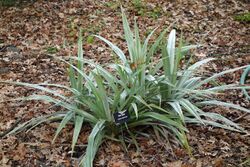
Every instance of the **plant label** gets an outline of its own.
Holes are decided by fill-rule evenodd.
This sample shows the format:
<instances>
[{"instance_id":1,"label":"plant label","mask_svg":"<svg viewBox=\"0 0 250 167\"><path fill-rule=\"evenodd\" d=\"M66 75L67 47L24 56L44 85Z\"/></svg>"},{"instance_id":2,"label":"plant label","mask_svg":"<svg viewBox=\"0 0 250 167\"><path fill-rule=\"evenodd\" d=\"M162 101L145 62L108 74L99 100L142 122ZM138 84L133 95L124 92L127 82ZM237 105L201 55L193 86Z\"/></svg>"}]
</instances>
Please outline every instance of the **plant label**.
<instances>
[{"instance_id":1,"label":"plant label","mask_svg":"<svg viewBox=\"0 0 250 167\"><path fill-rule=\"evenodd\" d=\"M119 125L128 121L129 119L129 114L128 110L123 110L125 111L116 112L113 114L115 121L116 124Z\"/></svg>"}]
</instances>

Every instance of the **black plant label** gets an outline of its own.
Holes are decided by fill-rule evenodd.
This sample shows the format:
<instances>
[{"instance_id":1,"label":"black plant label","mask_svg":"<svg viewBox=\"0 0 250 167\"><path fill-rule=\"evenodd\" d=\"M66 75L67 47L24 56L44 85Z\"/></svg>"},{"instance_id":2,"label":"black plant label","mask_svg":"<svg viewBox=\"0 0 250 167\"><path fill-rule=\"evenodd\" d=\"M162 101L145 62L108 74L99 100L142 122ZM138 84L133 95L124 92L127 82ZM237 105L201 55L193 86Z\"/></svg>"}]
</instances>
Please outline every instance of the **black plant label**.
<instances>
[{"instance_id":1,"label":"black plant label","mask_svg":"<svg viewBox=\"0 0 250 167\"><path fill-rule=\"evenodd\" d=\"M120 124L128 122L129 118L130 118L128 110L123 110L125 111L116 112L113 114L115 122L117 125L121 125Z\"/></svg>"}]
</instances>

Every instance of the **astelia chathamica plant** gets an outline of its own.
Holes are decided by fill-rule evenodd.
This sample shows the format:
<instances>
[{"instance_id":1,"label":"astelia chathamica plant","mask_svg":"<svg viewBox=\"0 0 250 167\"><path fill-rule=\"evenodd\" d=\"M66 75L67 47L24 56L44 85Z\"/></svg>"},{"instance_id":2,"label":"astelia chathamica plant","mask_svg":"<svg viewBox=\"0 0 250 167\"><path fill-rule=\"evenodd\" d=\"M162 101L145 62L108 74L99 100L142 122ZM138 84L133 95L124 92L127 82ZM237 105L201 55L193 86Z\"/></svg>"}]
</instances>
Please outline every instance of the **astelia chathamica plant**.
<instances>
[{"instance_id":1,"label":"astelia chathamica plant","mask_svg":"<svg viewBox=\"0 0 250 167\"><path fill-rule=\"evenodd\" d=\"M46 92L49 95L32 95L18 100L41 100L49 102L54 105L62 107L62 111L34 119L24 123L13 130L8 134L12 134L29 128L31 129L44 122L48 121L61 120L56 132L53 142L65 126L69 123L74 123L74 130L72 140L72 151L73 153L82 126L87 123L93 127L88 139L88 146L86 152L80 164L88 167L93 165L93 161L98 148L105 138L111 139L122 142L125 147L127 142L133 142L139 150L136 138L137 131L133 131L134 128L140 126L152 126L161 129L170 129L179 138L187 144L184 132L187 130L180 121L178 117L170 114L170 112L154 104L149 103L151 93L157 89L154 80L146 79L146 66L145 64L147 60L145 54L150 54L152 55L163 36L162 34L156 42L147 53L147 44L152 33L142 45L138 44L141 42L137 39L137 44L131 48L131 60L128 61L125 55L116 47L112 48L121 55L122 64L113 64L109 67L113 69L111 73L101 66L88 59L83 59L82 40L81 34L78 43L78 57L68 57L69 61L58 57L53 57L69 65L68 71L70 83L70 87L56 84L35 84L7 81L2 83L7 83L30 87ZM114 119L113 114L119 112L123 112L128 110L129 116L128 122L119 125ZM71 97L65 96L52 89L54 87L59 88L71 92ZM124 28L128 28L127 19L123 13ZM126 143L124 139L123 130L129 134L130 139L126 137ZM85 72L84 65L93 69L89 72ZM137 38L139 37L139 32L137 27ZM131 65L136 63L136 69ZM125 33L131 33L129 30Z\"/></svg>"},{"instance_id":2,"label":"astelia chathamica plant","mask_svg":"<svg viewBox=\"0 0 250 167\"><path fill-rule=\"evenodd\" d=\"M139 148L136 138L138 131L134 127L153 127L154 131L164 137L168 138L167 131L172 133L173 137L177 138L180 143L190 152L186 135L188 131L185 126L187 123L191 123L214 126L237 131L244 132L244 129L228 119L219 114L211 112L204 112L201 106L208 105L219 105L229 107L248 112L248 109L230 103L214 100L214 95L224 90L249 88L243 85L240 86L235 84L218 86L209 88L205 88L202 86L225 74L244 68L244 67L235 68L212 75L211 77L205 78L196 74L196 70L202 65L215 59L211 58L203 60L191 65L187 64L185 69L181 69L180 64L184 57L186 52L197 47L197 45L183 46L182 38L176 48L176 31L172 30L169 35L168 39L165 43L164 38L166 30L162 32L152 45L149 46L149 40L155 30L150 33L143 43L138 33L140 32L135 21L134 32L130 29L127 19L122 9L123 26L129 54L127 57L120 48L101 36L95 36L110 46L115 53L119 57L120 62L113 64L108 64L107 68L84 58L82 39L81 34L78 41L78 57L68 56L69 62L65 58L53 57L65 63L69 66L68 73L70 82L70 86L54 84L35 84L7 81L1 81L1 83L13 84L30 87L46 92L48 95L34 95L20 99L31 100L44 100L62 108L62 111L34 119L24 123L13 130L9 134L19 132L28 128L32 128L46 121L61 121L57 129L53 142L65 126L70 122L74 124L74 130L72 140L72 152L73 152L82 128L85 124L89 124L93 128L88 138L88 144L86 152L81 161L80 165L87 167L93 166L93 161L96 153L99 147L105 139L109 139L121 142L126 147L126 142L133 142L138 150ZM113 114L119 113L124 114L128 114L126 121L118 123ZM70 92L72 96L65 96L52 89L54 87ZM161 51L161 57L155 62L153 58L159 48ZM124 139L124 131L131 137ZM88 66L91 70L85 72L85 66Z\"/></svg>"},{"instance_id":3,"label":"astelia chathamica plant","mask_svg":"<svg viewBox=\"0 0 250 167\"><path fill-rule=\"evenodd\" d=\"M99 36L98 37L109 45L121 60L121 64L118 65L126 70L134 79L132 86L144 85L147 89L143 89L146 91L140 92L142 97L151 97L144 100L151 105L155 105L162 108L166 109L179 118L184 124L189 122L196 123L206 124L237 131L242 131L243 129L228 119L219 114L201 111L203 106L212 105L216 105L228 107L247 112L250 110L234 104L220 101L215 99L215 95L222 92L222 91L234 89L243 89L241 88L249 89L249 86L233 84L227 85L222 85L208 88L202 87L205 85L226 74L231 73L244 68L248 66L244 66L233 69L231 69L217 73L207 78L199 76L197 72L201 66L216 59L212 58L208 58L200 61L193 64L189 64L190 61L187 62L185 69L181 69L180 65L185 55L189 50L197 48L200 45L192 45L184 46L182 38L181 38L177 48L176 43L176 31L172 30L169 35L168 40L161 46L161 57L156 64L152 58L157 47L159 47L165 32L162 33L150 49L146 49L148 40L155 30L152 31L146 39L143 46L141 43L137 26L135 21L134 34L131 30L125 15L123 13L123 25L127 44L129 52L129 59L127 60L122 51L116 46L106 39ZM124 83L129 80L125 79ZM113 66L118 66L117 64Z\"/></svg>"}]
</instances>

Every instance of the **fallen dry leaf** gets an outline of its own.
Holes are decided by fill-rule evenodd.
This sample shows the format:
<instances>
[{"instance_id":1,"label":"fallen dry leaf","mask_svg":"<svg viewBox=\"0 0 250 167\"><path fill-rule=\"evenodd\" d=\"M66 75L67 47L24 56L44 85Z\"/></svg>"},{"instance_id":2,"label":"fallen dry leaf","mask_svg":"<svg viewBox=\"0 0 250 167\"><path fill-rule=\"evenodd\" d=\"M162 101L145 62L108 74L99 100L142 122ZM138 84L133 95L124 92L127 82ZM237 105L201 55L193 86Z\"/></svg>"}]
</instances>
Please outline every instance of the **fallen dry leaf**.
<instances>
[{"instance_id":1,"label":"fallen dry leaf","mask_svg":"<svg viewBox=\"0 0 250 167\"><path fill-rule=\"evenodd\" d=\"M113 162L112 167L128 167L128 165L122 161L117 161L119 162Z\"/></svg>"},{"instance_id":2,"label":"fallen dry leaf","mask_svg":"<svg viewBox=\"0 0 250 167\"><path fill-rule=\"evenodd\" d=\"M167 166L165 167L182 167L182 161L177 161L173 162L167 163Z\"/></svg>"}]
</instances>

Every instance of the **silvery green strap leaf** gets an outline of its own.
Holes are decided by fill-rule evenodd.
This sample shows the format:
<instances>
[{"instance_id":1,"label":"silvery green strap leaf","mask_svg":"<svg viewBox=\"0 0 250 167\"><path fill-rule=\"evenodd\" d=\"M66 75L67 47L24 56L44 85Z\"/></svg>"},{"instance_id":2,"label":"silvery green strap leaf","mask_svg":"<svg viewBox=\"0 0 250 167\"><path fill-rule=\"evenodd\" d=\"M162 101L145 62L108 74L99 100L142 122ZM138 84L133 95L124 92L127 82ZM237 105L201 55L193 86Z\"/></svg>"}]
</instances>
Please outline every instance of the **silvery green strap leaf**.
<instances>
[{"instance_id":1,"label":"silvery green strap leaf","mask_svg":"<svg viewBox=\"0 0 250 167\"><path fill-rule=\"evenodd\" d=\"M58 93L57 92L57 91L52 90L45 87L41 86L38 84L33 84L21 82L7 81L0 81L0 83L12 84L16 85L29 87L34 88L39 90L44 91L48 93L53 94L53 95L61 98L65 100L67 100L67 97L64 96Z\"/></svg>"},{"instance_id":2,"label":"silvery green strap leaf","mask_svg":"<svg viewBox=\"0 0 250 167\"><path fill-rule=\"evenodd\" d=\"M149 34L144 42L142 50L143 50L143 53L141 54L146 55L147 51L147 49L148 43L151 37L154 33L155 31L158 27L154 29L153 28L153 32L152 30L150 34Z\"/></svg>"},{"instance_id":3,"label":"silvery green strap leaf","mask_svg":"<svg viewBox=\"0 0 250 167\"><path fill-rule=\"evenodd\" d=\"M85 117L77 115L75 116L74 125L74 130L72 142L72 153L73 155L74 148L77 142L78 138L79 135L81 130L84 118Z\"/></svg>"},{"instance_id":4,"label":"silvery green strap leaf","mask_svg":"<svg viewBox=\"0 0 250 167\"><path fill-rule=\"evenodd\" d=\"M192 77L195 70L204 64L205 64L213 60L215 60L215 58L209 58L205 59L195 63L195 64L192 65L186 70L185 71L181 77L180 81L179 81L177 86L180 87L182 87L185 82L191 77Z\"/></svg>"},{"instance_id":5,"label":"silvery green strap leaf","mask_svg":"<svg viewBox=\"0 0 250 167\"><path fill-rule=\"evenodd\" d=\"M213 91L221 91L225 90L238 89L250 89L250 86L245 85L233 84L227 84L229 85L224 85L213 87L206 90Z\"/></svg>"},{"instance_id":6,"label":"silvery green strap leaf","mask_svg":"<svg viewBox=\"0 0 250 167\"><path fill-rule=\"evenodd\" d=\"M79 32L78 47L78 57L79 59L83 59L83 53L82 38L82 31L81 28ZM83 87L83 76L79 75L78 74L77 81L77 87L79 91L81 91ZM77 61L77 68L82 71L83 71L83 68L84 62L81 61Z\"/></svg>"},{"instance_id":7,"label":"silvery green strap leaf","mask_svg":"<svg viewBox=\"0 0 250 167\"><path fill-rule=\"evenodd\" d=\"M177 89L172 89L177 91L179 92L177 92L175 97L177 97L181 98L187 96L185 95L189 95L191 97L197 97L199 96L205 98L205 97L210 98L213 96L211 95L218 95L219 93L213 91L207 90L200 90L190 89L181 88Z\"/></svg>"},{"instance_id":8,"label":"silvery green strap leaf","mask_svg":"<svg viewBox=\"0 0 250 167\"><path fill-rule=\"evenodd\" d=\"M209 58L199 61L192 65L187 69L187 72L190 73L191 72L192 74L193 70L194 70L207 63L211 61L216 60L215 58Z\"/></svg>"},{"instance_id":9,"label":"silvery green strap leaf","mask_svg":"<svg viewBox=\"0 0 250 167\"><path fill-rule=\"evenodd\" d=\"M175 102L167 102L173 109L176 113L177 111L177 113L182 121L184 122L184 117L182 109L179 102L177 101L173 101Z\"/></svg>"},{"instance_id":10,"label":"silvery green strap leaf","mask_svg":"<svg viewBox=\"0 0 250 167\"><path fill-rule=\"evenodd\" d=\"M135 60L136 60L136 62L138 61L145 58L147 56L143 54L142 51L141 42L139 34L139 30L136 22L136 20L135 18L134 29L135 38L134 47L133 45L135 52L134 56L133 54L134 60ZM135 61L133 61L134 63Z\"/></svg>"},{"instance_id":11,"label":"silvery green strap leaf","mask_svg":"<svg viewBox=\"0 0 250 167\"><path fill-rule=\"evenodd\" d=\"M149 74L145 76L145 79L151 82L153 82L153 80L156 84L157 83L156 78L152 75Z\"/></svg>"},{"instance_id":12,"label":"silvery green strap leaf","mask_svg":"<svg viewBox=\"0 0 250 167\"><path fill-rule=\"evenodd\" d=\"M92 61L87 59L81 59L74 57L71 59L74 59L78 61L82 61L92 66L93 67L95 67L97 72L103 76L109 83L111 87L112 87L114 91L117 91L117 86L116 88L115 82L118 82L118 79L105 69L103 67ZM74 67L69 66L72 68Z\"/></svg>"},{"instance_id":13,"label":"silvery green strap leaf","mask_svg":"<svg viewBox=\"0 0 250 167\"><path fill-rule=\"evenodd\" d=\"M201 111L199 108L194 105L188 100L183 98L183 99L178 100L180 101L180 105L184 107L186 110L188 112L192 115L198 120L200 121L200 123L204 124L201 118L200 117L198 112Z\"/></svg>"},{"instance_id":14,"label":"silvery green strap leaf","mask_svg":"<svg viewBox=\"0 0 250 167\"><path fill-rule=\"evenodd\" d=\"M79 32L78 47L78 57L79 59L83 59L83 47L82 46L83 44L82 39L83 41L82 36L82 30L81 28ZM83 62L78 62L78 69L83 70Z\"/></svg>"},{"instance_id":15,"label":"silvery green strap leaf","mask_svg":"<svg viewBox=\"0 0 250 167\"><path fill-rule=\"evenodd\" d=\"M132 55L135 55L134 36L134 35L131 30L129 26L129 24L126 16L125 13L124 9L121 7L122 14L123 28L125 34L125 38L128 46L128 49L130 57L130 61L134 62L134 58L136 58Z\"/></svg>"},{"instance_id":16,"label":"silvery green strap leaf","mask_svg":"<svg viewBox=\"0 0 250 167\"><path fill-rule=\"evenodd\" d=\"M110 65L109 66L109 67L118 71L120 70L118 70L119 68L124 71L128 74L132 74L133 73L131 69L127 67L120 64L112 64Z\"/></svg>"},{"instance_id":17,"label":"silvery green strap leaf","mask_svg":"<svg viewBox=\"0 0 250 167\"><path fill-rule=\"evenodd\" d=\"M194 70L203 65L204 64L205 64L213 60L215 60L215 58L208 58L197 62L190 66L187 70L188 73L191 73L189 72L193 73L193 69Z\"/></svg>"},{"instance_id":18,"label":"silvery green strap leaf","mask_svg":"<svg viewBox=\"0 0 250 167\"><path fill-rule=\"evenodd\" d=\"M88 138L88 144L85 156L84 157L80 163L81 164L85 167L93 167L93 161L96 153L102 141L103 136L104 138L104 134L103 130L105 126L105 120L99 120L95 125L90 134Z\"/></svg>"},{"instance_id":19,"label":"silvery green strap leaf","mask_svg":"<svg viewBox=\"0 0 250 167\"><path fill-rule=\"evenodd\" d=\"M162 121L161 122L167 125L171 125L179 129L181 129L185 131L187 131L187 129L180 123L176 121L171 118L170 119L167 115L161 114L154 112L146 112L141 115L143 117L147 117L152 118L158 121Z\"/></svg>"},{"instance_id":20,"label":"silvery green strap leaf","mask_svg":"<svg viewBox=\"0 0 250 167\"><path fill-rule=\"evenodd\" d=\"M221 124L217 122L207 120L203 121L207 124L212 126L221 128L226 129L233 131L240 132L244 132L244 130L239 130L231 126L225 124Z\"/></svg>"},{"instance_id":21,"label":"silvery green strap leaf","mask_svg":"<svg viewBox=\"0 0 250 167\"><path fill-rule=\"evenodd\" d=\"M239 132L243 132L243 131L238 129L231 126L225 125L227 124L222 124L214 121L206 120L203 119L203 121L206 125L210 125L214 127L222 128L223 129L227 129L233 131ZM186 116L185 121L188 123L200 124L200 123L197 119L191 118L187 118Z\"/></svg>"},{"instance_id":22,"label":"silvery green strap leaf","mask_svg":"<svg viewBox=\"0 0 250 167\"><path fill-rule=\"evenodd\" d=\"M185 46L181 47L181 52L186 52L192 49L194 49L199 47L202 45L187 45L189 46Z\"/></svg>"},{"instance_id":23,"label":"silvery green strap leaf","mask_svg":"<svg viewBox=\"0 0 250 167\"><path fill-rule=\"evenodd\" d=\"M43 83L39 84L36 85L44 86L49 86L61 88L68 90L76 95L80 95L80 92L74 88L70 88L70 87L58 84Z\"/></svg>"},{"instance_id":24,"label":"silvery green strap leaf","mask_svg":"<svg viewBox=\"0 0 250 167\"><path fill-rule=\"evenodd\" d=\"M156 65L153 66L153 64L149 72L150 74L154 75L158 72L160 72L158 71L162 68L163 64L163 61L159 61Z\"/></svg>"},{"instance_id":25,"label":"silvery green strap leaf","mask_svg":"<svg viewBox=\"0 0 250 167\"><path fill-rule=\"evenodd\" d=\"M70 84L73 89L77 89L77 85L75 72L73 68L70 66L68 70L68 77L69 75ZM73 63L71 56L70 57L70 64L74 64Z\"/></svg>"},{"instance_id":26,"label":"silvery green strap leaf","mask_svg":"<svg viewBox=\"0 0 250 167\"><path fill-rule=\"evenodd\" d=\"M199 82L200 82L201 78L202 77L195 77L191 78L185 81L183 85L182 84L183 88L188 89L195 85Z\"/></svg>"},{"instance_id":27,"label":"silvery green strap leaf","mask_svg":"<svg viewBox=\"0 0 250 167\"><path fill-rule=\"evenodd\" d=\"M126 65L128 63L126 58L123 52L121 51L123 50L121 50L115 45L108 40L100 36L96 35L94 36L100 39L110 46L112 49L117 55L120 59L121 59L122 63Z\"/></svg>"},{"instance_id":28,"label":"silvery green strap leaf","mask_svg":"<svg viewBox=\"0 0 250 167\"><path fill-rule=\"evenodd\" d=\"M228 126L236 128L236 129L244 131L242 130L245 130L236 123L234 123L234 122L219 114L210 112L205 112L200 115L203 116L208 117L213 120L222 122Z\"/></svg>"},{"instance_id":29,"label":"silvery green strap leaf","mask_svg":"<svg viewBox=\"0 0 250 167\"><path fill-rule=\"evenodd\" d=\"M152 57L156 51L157 49L160 45L160 43L161 43L164 36L167 31L167 29L166 29L162 32L161 33L154 43L149 50L148 57L146 58L148 58L147 62L149 62L149 61Z\"/></svg>"},{"instance_id":30,"label":"silvery green strap leaf","mask_svg":"<svg viewBox=\"0 0 250 167\"><path fill-rule=\"evenodd\" d=\"M70 104L66 102L53 98L49 96L43 95L32 95L24 98L26 99L24 100L41 100L56 104L57 104L62 107L70 111L73 111L80 115L84 116L87 120L93 123L97 121L97 120L94 116L87 112L83 110L78 109L74 104Z\"/></svg>"},{"instance_id":31,"label":"silvery green strap leaf","mask_svg":"<svg viewBox=\"0 0 250 167\"><path fill-rule=\"evenodd\" d=\"M152 118L142 118L144 119L139 119L135 121L132 121L128 123L129 128L138 127L136 126L148 125L146 126L150 125L151 121L152 123ZM142 116L141 114L140 117Z\"/></svg>"},{"instance_id":32,"label":"silvery green strap leaf","mask_svg":"<svg viewBox=\"0 0 250 167\"><path fill-rule=\"evenodd\" d=\"M58 119L59 119L65 116L65 112L55 112L57 113L48 114L50 115L41 116L37 118L34 118L21 124L22 125L19 125L11 131L5 135L8 136L6 135L16 134L22 131L28 129L26 128L30 128L26 131L28 131L33 128L44 122L53 120Z\"/></svg>"},{"instance_id":33,"label":"silvery green strap leaf","mask_svg":"<svg viewBox=\"0 0 250 167\"><path fill-rule=\"evenodd\" d=\"M187 137L184 130L180 129L172 128L171 129L177 137L181 143L187 150L190 155L191 155L191 151L190 147L188 143Z\"/></svg>"},{"instance_id":34,"label":"silvery green strap leaf","mask_svg":"<svg viewBox=\"0 0 250 167\"><path fill-rule=\"evenodd\" d=\"M175 47L176 35L176 31L174 28L170 33L169 35L167 47L167 52L169 57L170 63L169 65L171 66L169 67L170 69L171 74L173 74L175 61Z\"/></svg>"},{"instance_id":35,"label":"silvery green strap leaf","mask_svg":"<svg viewBox=\"0 0 250 167\"><path fill-rule=\"evenodd\" d=\"M131 103L132 106L134 110L136 117L137 120L138 118L138 109L136 104L135 103Z\"/></svg>"},{"instance_id":36,"label":"silvery green strap leaf","mask_svg":"<svg viewBox=\"0 0 250 167\"><path fill-rule=\"evenodd\" d=\"M95 80L97 84L98 97L100 97L100 99L99 100L102 105L100 105L103 109L106 115L106 120L107 118L110 122L112 118L109 105L108 100L108 98L106 92L105 87L103 83L103 80L100 75L96 74L95 76L94 74Z\"/></svg>"},{"instance_id":37,"label":"silvery green strap leaf","mask_svg":"<svg viewBox=\"0 0 250 167\"><path fill-rule=\"evenodd\" d=\"M65 116L68 113L66 112L56 112L54 113L53 113L49 115L44 116L33 119L31 119L31 124L29 125L33 125L26 131L28 132L40 124L46 122L48 122L56 120L62 120Z\"/></svg>"},{"instance_id":38,"label":"silvery green strap leaf","mask_svg":"<svg viewBox=\"0 0 250 167\"><path fill-rule=\"evenodd\" d=\"M213 100L209 101L203 101L198 104L209 105L215 105L227 107L235 109L246 112L246 113L250 113L250 110L246 108L242 107L238 105L232 104L234 103L229 103L216 100Z\"/></svg>"},{"instance_id":39,"label":"silvery green strap leaf","mask_svg":"<svg viewBox=\"0 0 250 167\"><path fill-rule=\"evenodd\" d=\"M120 94L120 104L124 103L127 98L128 94L129 93L125 90L123 90Z\"/></svg>"},{"instance_id":40,"label":"silvery green strap leaf","mask_svg":"<svg viewBox=\"0 0 250 167\"><path fill-rule=\"evenodd\" d=\"M168 109L163 109L163 108L159 106L154 104L150 104L150 107L154 108L163 112L167 114L171 114L172 111L166 110Z\"/></svg>"},{"instance_id":41,"label":"silvery green strap leaf","mask_svg":"<svg viewBox=\"0 0 250 167\"><path fill-rule=\"evenodd\" d=\"M70 112L67 113L63 119L58 127L55 135L52 141L53 144L58 135L61 131L71 119L72 118L74 113L70 111Z\"/></svg>"},{"instance_id":42,"label":"silvery green strap leaf","mask_svg":"<svg viewBox=\"0 0 250 167\"><path fill-rule=\"evenodd\" d=\"M148 104L147 103L142 97L138 95L139 96L134 96L134 98L135 98L140 102L146 106L150 109L152 110L151 106Z\"/></svg>"},{"instance_id":43,"label":"silvery green strap leaf","mask_svg":"<svg viewBox=\"0 0 250 167\"><path fill-rule=\"evenodd\" d=\"M202 85L214 80L215 79L226 74L234 72L247 67L248 65L244 66L243 66L227 70L223 71L219 73L217 73L208 78L205 79L195 86L194 88L198 88L198 87L202 86Z\"/></svg>"}]
</instances>

